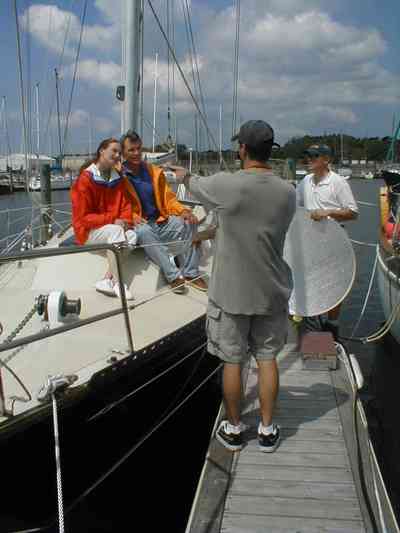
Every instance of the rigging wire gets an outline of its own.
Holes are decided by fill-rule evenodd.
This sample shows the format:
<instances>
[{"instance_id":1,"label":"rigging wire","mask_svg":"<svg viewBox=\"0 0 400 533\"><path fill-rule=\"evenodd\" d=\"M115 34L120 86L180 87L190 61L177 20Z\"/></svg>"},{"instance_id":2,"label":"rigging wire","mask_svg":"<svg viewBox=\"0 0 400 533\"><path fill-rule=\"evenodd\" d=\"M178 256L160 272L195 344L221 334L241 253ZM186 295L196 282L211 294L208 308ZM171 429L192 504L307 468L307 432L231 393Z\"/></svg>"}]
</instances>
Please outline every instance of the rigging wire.
<instances>
[{"instance_id":1,"label":"rigging wire","mask_svg":"<svg viewBox=\"0 0 400 533\"><path fill-rule=\"evenodd\" d=\"M177 136L177 128L176 105L176 98L175 75L175 64L176 63L172 62L172 104L173 108L174 128L174 139L176 155L177 157L178 150L177 145L178 141ZM175 33L175 17L176 7L175 0L172 0L171 13L172 29L172 47L175 51L176 48Z\"/></svg>"},{"instance_id":2,"label":"rigging wire","mask_svg":"<svg viewBox=\"0 0 400 533\"><path fill-rule=\"evenodd\" d=\"M69 8L69 15L66 21L65 28L65 32L62 46L59 57L58 62L57 70L60 72L63 66L65 52L68 36L70 29L71 21L73 12L72 10L76 0L71 0ZM53 94L52 102L50 108L45 130L43 144L44 145L46 144L51 124L51 122L54 112L54 107L56 103L56 94Z\"/></svg>"},{"instance_id":3,"label":"rigging wire","mask_svg":"<svg viewBox=\"0 0 400 533\"><path fill-rule=\"evenodd\" d=\"M167 55L167 114L168 136L168 141L171 137L171 90L170 83L171 85L170 74L170 52L168 48ZM171 23L170 19L171 9L170 0L167 0L166 5L166 13L167 35L169 40L171 41Z\"/></svg>"},{"instance_id":4,"label":"rigging wire","mask_svg":"<svg viewBox=\"0 0 400 533\"><path fill-rule=\"evenodd\" d=\"M64 136L62 151L64 154L65 150L67 141L69 122L72 106L72 102L73 96L76 80L77 73L82 40L85 23L86 17L87 12L88 0L85 0L82 14L80 32L78 45L75 60L73 77L70 95L65 125Z\"/></svg>"},{"instance_id":5,"label":"rigging wire","mask_svg":"<svg viewBox=\"0 0 400 533\"><path fill-rule=\"evenodd\" d=\"M207 114L202 86L200 76L200 72L198 60L198 56L196 48L192 25L191 19L191 15L190 6L188 0L184 0L186 5L188 24L189 33L193 51L194 63L198 88L198 92L200 96L200 100L205 118L207 119ZM210 150L211 144L209 136L208 135L208 146Z\"/></svg>"},{"instance_id":6,"label":"rigging wire","mask_svg":"<svg viewBox=\"0 0 400 533\"><path fill-rule=\"evenodd\" d=\"M211 139L214 146L218 149L218 144L208 126L207 122L189 84L173 49L169 41L164 29L158 16L154 8L151 0L147 0L154 17L159 28L170 50L172 56L184 83L191 97L201 119ZM223 164L227 170L230 170L229 167L224 158L222 158Z\"/></svg>"},{"instance_id":7,"label":"rigging wire","mask_svg":"<svg viewBox=\"0 0 400 533\"><path fill-rule=\"evenodd\" d=\"M144 126L143 128L144 116L144 35L145 13L145 5L144 0L141 0L141 15L140 28L141 36L140 34L141 40L141 56L140 89L140 93L141 124L140 131L142 139L143 135Z\"/></svg>"},{"instance_id":8,"label":"rigging wire","mask_svg":"<svg viewBox=\"0 0 400 533\"><path fill-rule=\"evenodd\" d=\"M233 91L232 114L232 136L236 135L237 126L238 104L238 89L239 67L239 56L240 34L240 9L241 5L240 0L236 0L236 30L234 52L233 84Z\"/></svg>"},{"instance_id":9,"label":"rigging wire","mask_svg":"<svg viewBox=\"0 0 400 533\"><path fill-rule=\"evenodd\" d=\"M18 11L17 0L14 0L13 6L14 10L16 29L17 52L18 62L18 68L20 88L20 96L23 130L24 141L25 147L25 185L28 190L29 171L28 166L28 156L27 152L28 140L26 113L25 90L24 87L22 59L21 42L19 20L18 15Z\"/></svg>"},{"instance_id":10,"label":"rigging wire","mask_svg":"<svg viewBox=\"0 0 400 533\"><path fill-rule=\"evenodd\" d=\"M31 172L31 159L30 157L32 153L32 122L31 85L31 57L30 34L30 3L28 0L26 8L26 30L25 35L26 49L25 54L26 52L26 99L27 121L27 132L28 144L25 148L29 156L29 169Z\"/></svg>"}]
</instances>

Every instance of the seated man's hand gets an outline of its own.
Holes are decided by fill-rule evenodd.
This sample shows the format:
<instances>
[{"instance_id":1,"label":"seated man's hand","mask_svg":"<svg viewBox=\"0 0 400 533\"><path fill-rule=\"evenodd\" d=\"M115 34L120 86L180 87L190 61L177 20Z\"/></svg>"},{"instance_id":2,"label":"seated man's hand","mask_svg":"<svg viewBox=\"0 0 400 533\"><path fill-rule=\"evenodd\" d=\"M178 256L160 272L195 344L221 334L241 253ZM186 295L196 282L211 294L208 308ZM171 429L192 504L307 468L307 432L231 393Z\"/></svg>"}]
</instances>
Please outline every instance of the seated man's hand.
<instances>
[{"instance_id":1,"label":"seated man's hand","mask_svg":"<svg viewBox=\"0 0 400 533\"><path fill-rule=\"evenodd\" d=\"M312 211L311 212L311 219L315 221L318 221L323 220L329 217L330 216L330 212L327 210L321 209L317 209Z\"/></svg>"},{"instance_id":2,"label":"seated man's hand","mask_svg":"<svg viewBox=\"0 0 400 533\"><path fill-rule=\"evenodd\" d=\"M198 224L198 220L196 216L190 210L186 210L182 212L181 217L184 221L189 223L192 224Z\"/></svg>"},{"instance_id":3,"label":"seated man's hand","mask_svg":"<svg viewBox=\"0 0 400 533\"><path fill-rule=\"evenodd\" d=\"M182 183L184 178L188 173L187 169L181 166L167 164L163 167L167 170L169 170L175 173L176 179L178 183Z\"/></svg>"}]
</instances>

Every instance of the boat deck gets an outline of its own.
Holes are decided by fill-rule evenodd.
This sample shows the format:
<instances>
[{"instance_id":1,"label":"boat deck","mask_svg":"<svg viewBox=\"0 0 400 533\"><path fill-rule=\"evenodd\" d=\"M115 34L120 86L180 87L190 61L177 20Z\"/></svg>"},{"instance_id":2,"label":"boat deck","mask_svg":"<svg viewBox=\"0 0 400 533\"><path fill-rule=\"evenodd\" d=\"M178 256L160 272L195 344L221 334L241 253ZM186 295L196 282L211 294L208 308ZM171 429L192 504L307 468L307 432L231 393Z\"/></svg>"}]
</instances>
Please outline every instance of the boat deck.
<instances>
[{"instance_id":1,"label":"boat deck","mask_svg":"<svg viewBox=\"0 0 400 533\"><path fill-rule=\"evenodd\" d=\"M258 448L256 431L258 423L257 368L253 357L244 371L245 399L243 422L250 424L245 447L238 453L231 453L212 437L186 532L262 533L318 533L322 532L351 533L370 531L357 479L352 470L352 466L344 434L353 430L348 419L343 426L342 404L351 404L350 397L332 377L339 371L319 370L303 370L301 357L293 343L286 346L278 358L280 371L280 391L275 420L281 427L282 438L280 447L273 453L262 453ZM223 417L221 413L215 426Z\"/></svg>"},{"instance_id":2,"label":"boat deck","mask_svg":"<svg viewBox=\"0 0 400 533\"><path fill-rule=\"evenodd\" d=\"M78 378L72 387L79 387L87 383L94 373L112 366L113 362L122 360L130 356L126 326L123 315L119 314L88 325L34 342L23 347L2 352L0 359L5 359L11 368L32 395L32 399L28 401L17 401L14 406L14 414L20 414L38 405L36 394L45 383L49 375L74 374ZM0 320L4 329L0 344L20 325L23 318L32 307L38 294L47 294L52 291L65 291L69 298L80 298L82 303L80 319L91 319L101 314L121 309L121 301L117 298L111 298L95 291L93 286L97 280L102 278L107 268L106 258L98 254L86 253L22 261L0 266L0 298L5 304L0 313ZM188 286L186 294L180 295L171 292L159 269L145 257L143 250L138 249L134 253L126 252L124 259L124 278L135 297L129 316L134 348L137 351L169 335L190 322L204 316L207 304L207 294ZM21 385L10 372L3 369L0 376L7 406L11 406L12 397L26 397ZM36 313L16 336L16 341L41 332L46 325ZM0 415L0 426L6 419ZM201 273L206 274L209 268L204 268Z\"/></svg>"}]
</instances>

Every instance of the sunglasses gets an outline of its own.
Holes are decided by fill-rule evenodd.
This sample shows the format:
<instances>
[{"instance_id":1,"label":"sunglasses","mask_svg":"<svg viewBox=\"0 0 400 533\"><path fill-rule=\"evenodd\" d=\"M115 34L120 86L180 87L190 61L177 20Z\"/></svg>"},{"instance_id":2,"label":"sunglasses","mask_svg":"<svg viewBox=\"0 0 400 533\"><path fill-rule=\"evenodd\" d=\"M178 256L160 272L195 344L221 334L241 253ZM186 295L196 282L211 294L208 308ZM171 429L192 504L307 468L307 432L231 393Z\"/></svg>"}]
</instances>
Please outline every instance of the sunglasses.
<instances>
[{"instance_id":1,"label":"sunglasses","mask_svg":"<svg viewBox=\"0 0 400 533\"><path fill-rule=\"evenodd\" d=\"M322 155L320 154L307 154L306 157L308 159L313 160L317 159Z\"/></svg>"}]
</instances>

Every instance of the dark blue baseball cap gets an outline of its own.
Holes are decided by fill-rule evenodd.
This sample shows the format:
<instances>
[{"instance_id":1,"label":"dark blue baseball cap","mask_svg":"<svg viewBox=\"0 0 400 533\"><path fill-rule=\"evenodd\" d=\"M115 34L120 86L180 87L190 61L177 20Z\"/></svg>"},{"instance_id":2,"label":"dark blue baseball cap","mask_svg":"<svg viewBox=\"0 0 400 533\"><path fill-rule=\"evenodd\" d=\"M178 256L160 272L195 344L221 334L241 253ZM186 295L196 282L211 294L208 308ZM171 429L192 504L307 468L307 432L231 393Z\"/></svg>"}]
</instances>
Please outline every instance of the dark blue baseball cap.
<instances>
[{"instance_id":1,"label":"dark blue baseball cap","mask_svg":"<svg viewBox=\"0 0 400 533\"><path fill-rule=\"evenodd\" d=\"M232 142L237 140L240 144L244 144L253 148L259 147L267 143L272 143L272 146L280 147L280 145L274 142L274 132L271 126L263 120L250 120L242 125L238 133L231 138Z\"/></svg>"},{"instance_id":2,"label":"dark blue baseball cap","mask_svg":"<svg viewBox=\"0 0 400 533\"><path fill-rule=\"evenodd\" d=\"M332 157L333 155L332 149L327 145L323 144L319 144L321 145L313 145L303 152L304 156L325 156Z\"/></svg>"}]
</instances>

